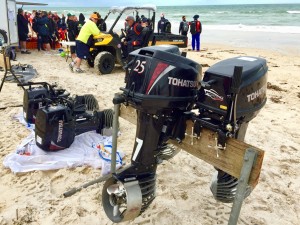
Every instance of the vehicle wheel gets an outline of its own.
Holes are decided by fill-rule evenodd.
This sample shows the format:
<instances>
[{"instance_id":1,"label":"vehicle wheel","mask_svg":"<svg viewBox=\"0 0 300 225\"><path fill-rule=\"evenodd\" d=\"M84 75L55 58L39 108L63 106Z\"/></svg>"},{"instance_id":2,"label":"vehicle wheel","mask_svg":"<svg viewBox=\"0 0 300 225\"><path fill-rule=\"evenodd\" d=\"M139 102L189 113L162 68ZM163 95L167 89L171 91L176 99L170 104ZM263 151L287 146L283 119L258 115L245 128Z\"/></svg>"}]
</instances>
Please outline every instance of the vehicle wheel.
<instances>
[{"instance_id":1,"label":"vehicle wheel","mask_svg":"<svg viewBox=\"0 0 300 225\"><path fill-rule=\"evenodd\" d=\"M2 40L2 44L5 43L9 42L8 41L8 38L6 33L8 33L6 31L2 30L0 30L0 39Z\"/></svg>"},{"instance_id":2,"label":"vehicle wheel","mask_svg":"<svg viewBox=\"0 0 300 225\"><path fill-rule=\"evenodd\" d=\"M99 74L110 74L114 68L115 66L115 61L114 57L110 52L104 51L105 52L100 52L96 57L94 61L95 68L101 73Z\"/></svg>"}]
</instances>

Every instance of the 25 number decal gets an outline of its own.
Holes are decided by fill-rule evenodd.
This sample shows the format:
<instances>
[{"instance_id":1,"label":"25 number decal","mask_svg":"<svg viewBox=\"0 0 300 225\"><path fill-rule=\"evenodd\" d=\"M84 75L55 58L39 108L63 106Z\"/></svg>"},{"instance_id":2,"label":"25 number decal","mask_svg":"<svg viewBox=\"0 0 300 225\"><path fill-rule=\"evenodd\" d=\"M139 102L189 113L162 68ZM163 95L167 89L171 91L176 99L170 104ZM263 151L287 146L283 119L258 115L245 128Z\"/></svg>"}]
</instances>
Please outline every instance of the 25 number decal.
<instances>
[{"instance_id":1,"label":"25 number decal","mask_svg":"<svg viewBox=\"0 0 300 225\"><path fill-rule=\"evenodd\" d=\"M143 73L145 69L145 67L146 61L142 61L138 60L136 62L136 67L135 65L134 71L138 73L139 74Z\"/></svg>"}]
</instances>

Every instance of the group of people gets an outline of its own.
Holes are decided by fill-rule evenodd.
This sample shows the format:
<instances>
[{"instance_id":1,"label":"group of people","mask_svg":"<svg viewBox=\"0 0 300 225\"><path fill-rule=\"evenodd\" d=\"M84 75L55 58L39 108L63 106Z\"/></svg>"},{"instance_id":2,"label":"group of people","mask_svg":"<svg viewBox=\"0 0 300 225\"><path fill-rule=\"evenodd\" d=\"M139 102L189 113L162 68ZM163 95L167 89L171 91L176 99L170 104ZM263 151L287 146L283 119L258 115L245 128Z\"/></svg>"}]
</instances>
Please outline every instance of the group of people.
<instances>
[{"instance_id":1,"label":"group of people","mask_svg":"<svg viewBox=\"0 0 300 225\"><path fill-rule=\"evenodd\" d=\"M32 13L26 13L21 7L18 11L17 20L19 40L22 54L31 54L26 48L26 42L30 37L35 35L37 39L37 46L38 50L50 51L51 49L55 49L56 42L60 39L64 38L65 33L67 28L64 15L60 18L56 13L52 13L50 12L33 10Z\"/></svg>"},{"instance_id":2,"label":"group of people","mask_svg":"<svg viewBox=\"0 0 300 225\"><path fill-rule=\"evenodd\" d=\"M37 49L39 50L50 51L52 48L54 51L57 43L58 42L63 40L74 41L79 34L80 29L85 23L85 17L81 12L79 15L79 20L74 14L68 13L66 18L63 13L60 18L56 12L50 12L34 10L30 13L25 11L22 8L18 9L17 22L19 39L20 43L21 53L24 54L31 54L26 48L26 43L31 36L36 36L37 40ZM99 13L95 12L99 18L97 24L98 28L102 31L106 31L106 25ZM74 59L75 55L75 50L72 46L71 51Z\"/></svg>"},{"instance_id":3,"label":"group of people","mask_svg":"<svg viewBox=\"0 0 300 225\"><path fill-rule=\"evenodd\" d=\"M90 56L89 50L90 48L90 40L92 36L97 35L101 32L97 24L99 23L100 17L98 13L94 13L90 15L89 20L82 26L78 35L76 39L76 56L73 60L69 65L70 71L78 73L82 73L84 72L80 67L81 63L83 59L88 59ZM127 16L125 20L125 33L126 33L123 37L121 36L122 41L121 46L123 58L127 58L129 53L133 51L135 47L139 48L139 47L143 46L145 38L145 33L151 29L150 20L143 16L137 19L132 16Z\"/></svg>"},{"instance_id":4,"label":"group of people","mask_svg":"<svg viewBox=\"0 0 300 225\"><path fill-rule=\"evenodd\" d=\"M193 21L187 22L185 16L182 16L182 21L180 22L179 29L179 34L186 36L187 36L188 32L189 30L192 36L192 50L195 50L200 51L200 35L202 32L202 25L200 21L199 20L199 15L194 15L193 17Z\"/></svg>"},{"instance_id":5,"label":"group of people","mask_svg":"<svg viewBox=\"0 0 300 225\"><path fill-rule=\"evenodd\" d=\"M74 14L68 13L66 18L63 13L61 17L60 17L55 13L34 10L31 14L26 13L21 9L19 9L17 19L20 44L22 54L31 54L26 48L26 42L29 36L29 27L36 34L38 42L38 50L42 50L49 51L51 48L55 50L55 42L63 40L73 41L76 42L76 46L70 46L70 50L72 58L72 62L69 64L69 68L74 72L80 73L84 72L80 67L82 60L90 57L89 48L90 50L90 42L92 35L97 35L102 31L106 31L106 25L99 13L94 12L86 22L82 12L79 16L79 20ZM151 21L142 15L139 19L132 16L127 16L125 20L125 30L126 34L122 39L122 53L124 58L137 47L143 46L145 39L145 33L152 29ZM193 21L187 22L185 16L182 17L179 28L179 34L187 36L189 31L192 35L192 49L195 50L200 51L200 35L202 31L202 26L199 20L199 15L194 15ZM171 24L162 12L157 25L158 33L171 33Z\"/></svg>"},{"instance_id":6,"label":"group of people","mask_svg":"<svg viewBox=\"0 0 300 225\"><path fill-rule=\"evenodd\" d=\"M182 16L182 21L180 22L179 29L179 34L182 35L187 36L189 30L192 36L192 50L200 51L200 35L202 31L202 25L200 21L199 20L199 15L193 15L193 20L189 22L189 21L186 20L186 16ZM162 13L160 16L160 20L158 21L157 28L158 33L171 33L171 24L168 19L166 19L164 14Z\"/></svg>"}]
</instances>

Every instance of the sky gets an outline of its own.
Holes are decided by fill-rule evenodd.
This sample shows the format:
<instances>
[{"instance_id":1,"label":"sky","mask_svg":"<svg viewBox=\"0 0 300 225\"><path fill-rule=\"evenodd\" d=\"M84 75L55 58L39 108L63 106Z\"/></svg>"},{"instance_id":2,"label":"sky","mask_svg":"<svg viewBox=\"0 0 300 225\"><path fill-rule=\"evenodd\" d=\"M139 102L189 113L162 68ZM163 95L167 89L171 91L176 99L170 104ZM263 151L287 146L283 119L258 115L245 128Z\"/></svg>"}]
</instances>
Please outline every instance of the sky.
<instances>
[{"instance_id":1,"label":"sky","mask_svg":"<svg viewBox=\"0 0 300 225\"><path fill-rule=\"evenodd\" d=\"M255 4L276 4L283 3L281 4L292 3L299 3L300 5L300 0L251 0L253 1L245 0L225 0L227 1L221 0L163 0L165 1L159 0L102 0L16 0L18 1L42 3L48 3L48 7L101 7L122 6L127 5L131 6L134 5L153 4L157 6L166 6L173 5L171 6L180 5L220 5L228 4L250 4L248 3Z\"/></svg>"}]
</instances>

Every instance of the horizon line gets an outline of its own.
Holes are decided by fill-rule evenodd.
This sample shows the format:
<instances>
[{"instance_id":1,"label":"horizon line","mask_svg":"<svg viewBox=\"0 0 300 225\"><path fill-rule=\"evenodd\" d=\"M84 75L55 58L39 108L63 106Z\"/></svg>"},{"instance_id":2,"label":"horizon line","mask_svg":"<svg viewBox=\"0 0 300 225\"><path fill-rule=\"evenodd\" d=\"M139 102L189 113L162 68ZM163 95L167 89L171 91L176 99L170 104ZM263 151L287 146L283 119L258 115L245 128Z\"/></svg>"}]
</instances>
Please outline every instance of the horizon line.
<instances>
[{"instance_id":1,"label":"horizon line","mask_svg":"<svg viewBox=\"0 0 300 225\"><path fill-rule=\"evenodd\" d=\"M300 6L300 3L244 3L242 4L204 4L186 5L156 5L156 7L166 7L171 6L169 7L184 6L224 6L229 5L227 6L234 5L287 5L292 4L297 5L299 4ZM125 5L115 6L51 6L47 5L49 6L39 6L42 7L46 7L44 8L50 7L61 8L59 7L70 8L85 8L98 7L102 8L119 7L124 7ZM32 5L33 6L28 5L29 8L33 7L37 7ZM143 4L141 5L136 5L138 6L142 6ZM131 5L127 5L128 6L133 6ZM25 5L24 6L25 8Z\"/></svg>"}]
</instances>

